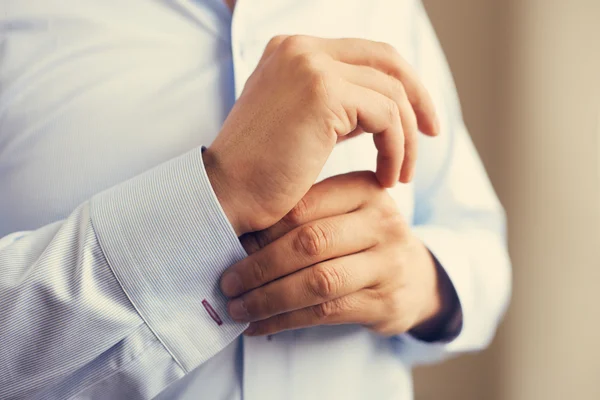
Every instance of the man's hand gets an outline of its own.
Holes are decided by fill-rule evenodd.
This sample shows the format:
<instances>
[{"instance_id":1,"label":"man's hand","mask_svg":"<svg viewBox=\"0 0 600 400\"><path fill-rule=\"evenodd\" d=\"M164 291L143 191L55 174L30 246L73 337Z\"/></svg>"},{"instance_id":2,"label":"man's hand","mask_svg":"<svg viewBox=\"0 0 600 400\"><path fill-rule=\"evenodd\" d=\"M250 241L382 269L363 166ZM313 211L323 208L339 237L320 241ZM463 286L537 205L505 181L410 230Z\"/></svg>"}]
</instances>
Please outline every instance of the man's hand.
<instances>
[{"instance_id":1,"label":"man's hand","mask_svg":"<svg viewBox=\"0 0 600 400\"><path fill-rule=\"evenodd\" d=\"M383 186L390 187L397 181L407 182L411 179L415 165L418 127L425 134L436 135L438 130L433 103L414 71L390 45L359 39L324 39L305 36L275 37L268 45L256 69L247 82L242 93L225 122L219 135L203 155L208 176L222 206L238 235L267 228L282 218L306 193L314 183L337 142L342 138L363 132L372 132L378 150L377 177Z\"/></svg>"},{"instance_id":2,"label":"man's hand","mask_svg":"<svg viewBox=\"0 0 600 400\"><path fill-rule=\"evenodd\" d=\"M410 331L428 339L458 306L453 287L446 276L437 266L427 249L411 232L394 201L371 172L356 172L327 179L315 185L287 216L269 229L244 236L242 240L250 255L227 270L220 281L223 294L233 298L227 307L234 320L252 323L246 333L252 335L271 334L279 331L325 324L361 324L383 335L394 335Z\"/></svg>"}]
</instances>

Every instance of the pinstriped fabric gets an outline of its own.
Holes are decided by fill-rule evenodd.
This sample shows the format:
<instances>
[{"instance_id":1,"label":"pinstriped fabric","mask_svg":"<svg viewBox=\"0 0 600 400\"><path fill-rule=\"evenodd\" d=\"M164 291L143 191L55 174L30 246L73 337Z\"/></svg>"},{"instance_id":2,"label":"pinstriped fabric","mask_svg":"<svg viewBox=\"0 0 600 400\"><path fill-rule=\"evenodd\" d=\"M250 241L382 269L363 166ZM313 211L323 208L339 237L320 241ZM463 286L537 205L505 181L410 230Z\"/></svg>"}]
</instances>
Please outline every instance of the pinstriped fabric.
<instances>
[{"instance_id":1,"label":"pinstriped fabric","mask_svg":"<svg viewBox=\"0 0 600 400\"><path fill-rule=\"evenodd\" d=\"M233 322L226 312L226 297L220 292L217 283L222 272L229 266L245 257L245 252L216 199L204 170L200 149L196 149L97 196L91 202L92 220L109 263L135 307L185 371L189 371L209 358L231 342L245 329L246 325ZM223 324L218 326L202 304L203 298L207 300L221 317Z\"/></svg>"},{"instance_id":2,"label":"pinstriped fabric","mask_svg":"<svg viewBox=\"0 0 600 400\"><path fill-rule=\"evenodd\" d=\"M34 230L0 238L0 399L147 399L174 383L158 396L170 399L391 398L411 399L410 364L437 359L454 352L479 349L490 339L507 300L509 265L502 240L502 212L463 126L457 99L443 55L418 0L349 1L341 10L337 2L277 0L253 7L238 7L234 21L220 0L191 2L120 0L0 0L0 22L5 34L0 63L0 137L0 237L19 230ZM436 101L444 134L434 140L423 139L414 187L392 192L407 217L414 211L415 232L442 263L454 284L463 307L464 325L460 335L450 343L422 343L406 334L391 343L355 326L317 327L275 336L272 341L242 339L227 345L243 328L228 320L216 282L221 270L244 255L208 184L197 149L173 161L166 161L213 139L271 36L287 32L339 37L357 35L394 44L415 66ZM337 147L328 163L327 176L370 168L376 157L372 139L360 136ZM224 321L220 328L201 304L205 299ZM216 31L196 24L200 14L217 27ZM120 183L162 163L159 167L125 183Z\"/></svg>"},{"instance_id":3,"label":"pinstriped fabric","mask_svg":"<svg viewBox=\"0 0 600 400\"><path fill-rule=\"evenodd\" d=\"M3 341L0 351L0 399L38 398L43 399L90 398L150 398L225 347L245 329L245 325L233 323L225 311L226 300L217 287L218 278L224 269L246 255L219 205L204 171L199 148L100 194L81 206L66 221L49 225L33 232L11 235L0 240L0 337ZM224 323L218 326L201 303L205 298L220 316Z\"/></svg>"},{"instance_id":4,"label":"pinstriped fabric","mask_svg":"<svg viewBox=\"0 0 600 400\"><path fill-rule=\"evenodd\" d=\"M61 224L53 224L14 240L10 236L0 241L0 337L2 341L0 352L4 369L11 372L0 376L0 398L28 398L41 391L88 364L101 353L108 350L143 322L132 308L105 261L90 223L88 205L84 204Z\"/></svg>"},{"instance_id":5,"label":"pinstriped fabric","mask_svg":"<svg viewBox=\"0 0 600 400\"><path fill-rule=\"evenodd\" d=\"M71 400L107 399L142 400L153 398L172 382L184 376L184 372L178 366L160 342L156 341L146 348L140 356L102 379L69 398Z\"/></svg>"},{"instance_id":6,"label":"pinstriped fabric","mask_svg":"<svg viewBox=\"0 0 600 400\"><path fill-rule=\"evenodd\" d=\"M177 365L169 354L146 325L141 325L139 328L108 351L104 352L89 364L56 385L47 392L37 396L40 400L45 399L100 399L104 398L115 399L125 398L129 400L146 399L154 397L168 385L184 375L183 370Z\"/></svg>"}]
</instances>

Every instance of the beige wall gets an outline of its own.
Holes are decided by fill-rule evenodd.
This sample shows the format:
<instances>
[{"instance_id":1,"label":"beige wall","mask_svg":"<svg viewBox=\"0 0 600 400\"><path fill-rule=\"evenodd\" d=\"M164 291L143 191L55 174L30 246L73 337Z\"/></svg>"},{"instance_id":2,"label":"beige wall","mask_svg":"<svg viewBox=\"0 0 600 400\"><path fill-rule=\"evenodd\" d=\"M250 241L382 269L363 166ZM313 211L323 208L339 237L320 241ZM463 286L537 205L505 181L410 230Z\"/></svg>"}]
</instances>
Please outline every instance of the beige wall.
<instances>
[{"instance_id":1,"label":"beige wall","mask_svg":"<svg viewBox=\"0 0 600 400\"><path fill-rule=\"evenodd\" d=\"M417 400L529 400L600 399L600 227L599 128L600 97L600 0L424 0L446 51L457 82L467 123L509 217L509 244L514 266L514 294L510 311L491 349L483 353L460 358L437 367L422 369L417 373L416 386Z\"/></svg>"}]
</instances>

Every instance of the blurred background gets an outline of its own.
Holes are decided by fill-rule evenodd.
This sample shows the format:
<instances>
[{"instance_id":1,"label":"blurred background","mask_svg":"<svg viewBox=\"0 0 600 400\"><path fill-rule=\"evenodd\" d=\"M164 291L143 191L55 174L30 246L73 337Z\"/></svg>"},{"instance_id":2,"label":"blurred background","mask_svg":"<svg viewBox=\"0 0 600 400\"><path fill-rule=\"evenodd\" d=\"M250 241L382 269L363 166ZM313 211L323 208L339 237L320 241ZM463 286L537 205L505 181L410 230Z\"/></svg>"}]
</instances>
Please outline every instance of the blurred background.
<instances>
[{"instance_id":1,"label":"blurred background","mask_svg":"<svg viewBox=\"0 0 600 400\"><path fill-rule=\"evenodd\" d=\"M416 379L416 400L589 400L600 400L600 46L600 0L424 0L454 73L468 127L498 194L508 213L510 251L514 266L514 291L511 307L494 343L488 351L455 359L439 366L418 369Z\"/></svg>"}]
</instances>

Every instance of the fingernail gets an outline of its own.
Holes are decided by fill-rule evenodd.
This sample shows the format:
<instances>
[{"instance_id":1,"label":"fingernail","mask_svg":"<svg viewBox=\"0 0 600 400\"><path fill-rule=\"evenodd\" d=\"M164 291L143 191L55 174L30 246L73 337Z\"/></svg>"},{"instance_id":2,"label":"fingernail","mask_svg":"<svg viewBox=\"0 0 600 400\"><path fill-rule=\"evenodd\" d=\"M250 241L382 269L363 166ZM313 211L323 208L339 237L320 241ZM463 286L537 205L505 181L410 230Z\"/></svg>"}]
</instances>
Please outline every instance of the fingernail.
<instances>
[{"instance_id":1,"label":"fingernail","mask_svg":"<svg viewBox=\"0 0 600 400\"><path fill-rule=\"evenodd\" d=\"M228 272L223 275L221 282L221 290L226 296L233 297L240 294L243 289L241 279L238 273L234 272Z\"/></svg>"},{"instance_id":2,"label":"fingernail","mask_svg":"<svg viewBox=\"0 0 600 400\"><path fill-rule=\"evenodd\" d=\"M233 320L240 321L240 322L249 320L249 315L243 300L241 299L234 299L229 304L229 313Z\"/></svg>"}]
</instances>

